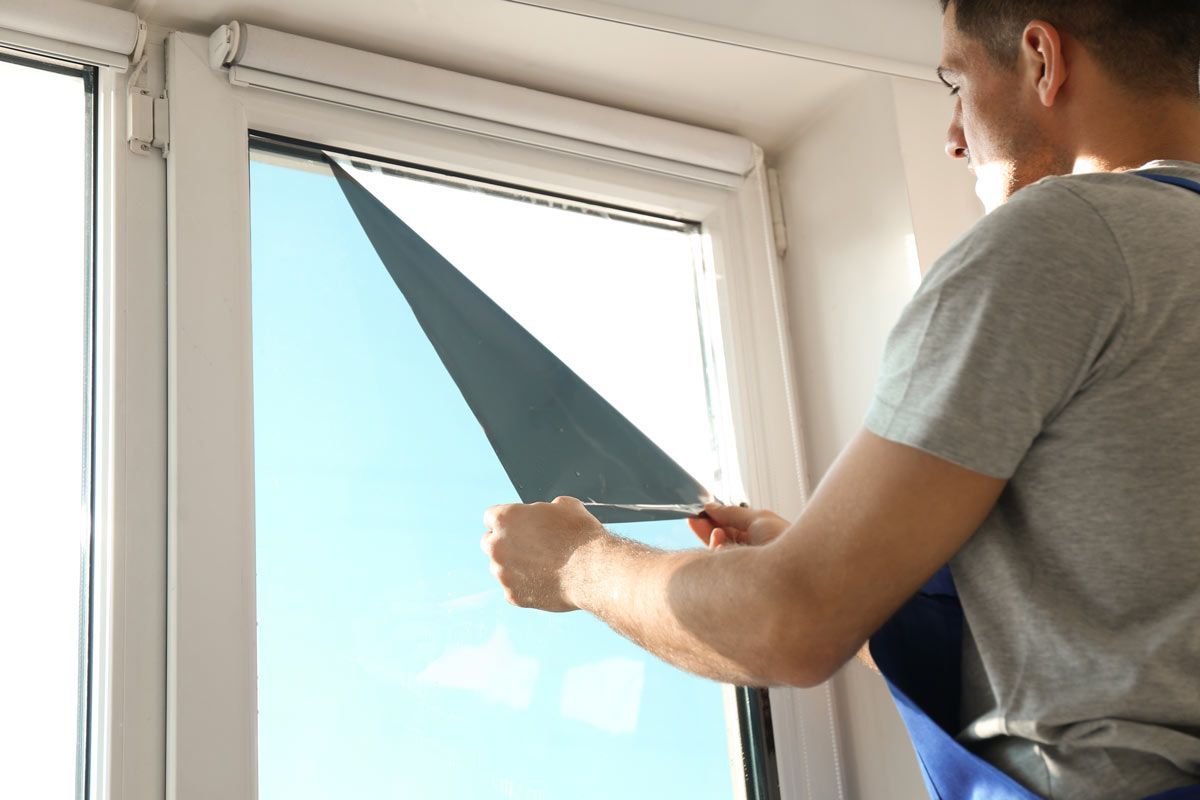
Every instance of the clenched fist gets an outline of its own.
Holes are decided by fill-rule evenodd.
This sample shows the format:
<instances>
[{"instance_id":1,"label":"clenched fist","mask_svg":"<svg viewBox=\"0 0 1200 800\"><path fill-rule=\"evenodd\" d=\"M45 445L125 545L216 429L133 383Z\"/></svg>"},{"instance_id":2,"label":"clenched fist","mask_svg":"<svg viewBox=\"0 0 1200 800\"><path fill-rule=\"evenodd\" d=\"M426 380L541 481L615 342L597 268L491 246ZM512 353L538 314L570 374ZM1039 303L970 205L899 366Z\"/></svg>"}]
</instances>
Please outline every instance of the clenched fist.
<instances>
[{"instance_id":1,"label":"clenched fist","mask_svg":"<svg viewBox=\"0 0 1200 800\"><path fill-rule=\"evenodd\" d=\"M509 602L518 606L554 612L574 611L579 607L571 600L571 589L580 579L576 557L587 548L597 545L611 536L581 502L573 498L560 497L549 503L497 505L490 508L484 513L484 524L487 529L481 540L481 549L491 558L491 571L504 589Z\"/></svg>"}]
</instances>

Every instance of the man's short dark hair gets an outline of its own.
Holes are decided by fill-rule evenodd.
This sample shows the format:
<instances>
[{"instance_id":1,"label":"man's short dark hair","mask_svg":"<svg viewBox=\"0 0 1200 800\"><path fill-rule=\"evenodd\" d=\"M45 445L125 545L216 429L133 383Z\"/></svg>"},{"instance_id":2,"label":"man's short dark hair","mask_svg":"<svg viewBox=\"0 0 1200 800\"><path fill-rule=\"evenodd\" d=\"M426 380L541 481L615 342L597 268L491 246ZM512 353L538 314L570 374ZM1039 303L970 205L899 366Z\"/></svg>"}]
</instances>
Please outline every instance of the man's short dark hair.
<instances>
[{"instance_id":1,"label":"man's short dark hair","mask_svg":"<svg viewBox=\"0 0 1200 800\"><path fill-rule=\"evenodd\" d=\"M1108 71L1127 87L1156 95L1175 94L1200 97L1200 0L940 0L944 13L953 2L958 30L984 44L993 59L1001 65L1015 66L1021 35L1028 23L1036 19L1045 21L1079 40Z\"/></svg>"}]
</instances>

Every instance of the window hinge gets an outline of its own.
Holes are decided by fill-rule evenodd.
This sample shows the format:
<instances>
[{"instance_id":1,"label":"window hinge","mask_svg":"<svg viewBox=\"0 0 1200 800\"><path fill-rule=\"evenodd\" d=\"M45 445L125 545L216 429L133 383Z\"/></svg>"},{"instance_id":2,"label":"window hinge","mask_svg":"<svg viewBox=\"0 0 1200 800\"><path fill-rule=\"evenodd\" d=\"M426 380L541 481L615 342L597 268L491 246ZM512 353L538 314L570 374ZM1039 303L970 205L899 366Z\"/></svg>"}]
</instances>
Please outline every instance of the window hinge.
<instances>
[{"instance_id":1,"label":"window hinge","mask_svg":"<svg viewBox=\"0 0 1200 800\"><path fill-rule=\"evenodd\" d=\"M789 242L780 188L778 170L769 167L766 172L770 210L776 249L779 257L784 258L787 254Z\"/></svg>"},{"instance_id":2,"label":"window hinge","mask_svg":"<svg viewBox=\"0 0 1200 800\"><path fill-rule=\"evenodd\" d=\"M169 148L169 106L166 92L156 96L147 89L135 86L129 89L128 100L128 128L130 149L137 154L147 154L156 149L165 157Z\"/></svg>"}]
</instances>

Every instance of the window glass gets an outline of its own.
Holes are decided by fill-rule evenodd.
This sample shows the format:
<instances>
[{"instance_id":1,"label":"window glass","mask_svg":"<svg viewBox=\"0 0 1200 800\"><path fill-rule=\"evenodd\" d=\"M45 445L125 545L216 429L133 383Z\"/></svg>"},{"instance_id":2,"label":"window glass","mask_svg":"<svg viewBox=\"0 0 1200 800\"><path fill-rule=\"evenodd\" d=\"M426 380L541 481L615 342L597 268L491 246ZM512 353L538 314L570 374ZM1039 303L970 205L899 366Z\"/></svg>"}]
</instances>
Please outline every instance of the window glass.
<instances>
[{"instance_id":1,"label":"window glass","mask_svg":"<svg viewBox=\"0 0 1200 800\"><path fill-rule=\"evenodd\" d=\"M727 798L733 795L722 688L667 667L584 614L548 615L508 607L479 549L484 507L518 498L482 431L378 258L328 169L310 160L253 152L252 199L260 794L265 800L349 797L444 798ZM703 483L721 489L700 296L705 277L696 227L507 195L392 170L355 172L377 196ZM623 534L666 548L692 547L694 539L682 521L616 526Z\"/></svg>"},{"instance_id":2,"label":"window glass","mask_svg":"<svg viewBox=\"0 0 1200 800\"><path fill-rule=\"evenodd\" d=\"M0 619L4 654L0 661L0 797L66 799L82 792L88 593L88 556L91 535L90 444L90 374L91 72L42 64L0 54L0 150L5 156L0 192L0 550Z\"/></svg>"}]
</instances>

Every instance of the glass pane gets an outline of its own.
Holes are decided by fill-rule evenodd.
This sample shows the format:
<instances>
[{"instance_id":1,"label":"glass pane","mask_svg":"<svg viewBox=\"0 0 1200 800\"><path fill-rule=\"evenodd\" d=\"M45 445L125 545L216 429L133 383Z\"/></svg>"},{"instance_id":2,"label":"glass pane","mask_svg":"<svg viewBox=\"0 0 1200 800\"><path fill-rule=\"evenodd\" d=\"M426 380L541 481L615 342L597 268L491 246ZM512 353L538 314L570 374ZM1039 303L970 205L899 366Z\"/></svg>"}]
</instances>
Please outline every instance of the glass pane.
<instances>
[{"instance_id":1,"label":"glass pane","mask_svg":"<svg viewBox=\"0 0 1200 800\"><path fill-rule=\"evenodd\" d=\"M510 608L489 573L478 545L485 506L518 499L485 436L377 256L328 169L298 159L255 153L251 170L252 196L259 667L259 791L264 800L355 797L422 798L729 798L732 792L722 688L667 667L584 614L548 615ZM698 231L692 226L639 222L390 173L356 174L432 244L700 480L720 488L698 302ZM682 521L620 526L621 533L666 548L691 547L695 540Z\"/></svg>"},{"instance_id":2,"label":"glass pane","mask_svg":"<svg viewBox=\"0 0 1200 800\"><path fill-rule=\"evenodd\" d=\"M87 570L91 523L89 474L90 156L90 83L80 71L46 68L15 60L0 60L0 149L6 156L0 196L0 470L0 621L5 653L0 660L0 797L72 798L82 777L82 729L87 631Z\"/></svg>"}]
</instances>

